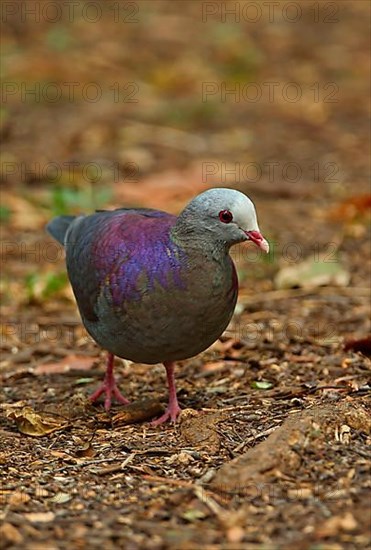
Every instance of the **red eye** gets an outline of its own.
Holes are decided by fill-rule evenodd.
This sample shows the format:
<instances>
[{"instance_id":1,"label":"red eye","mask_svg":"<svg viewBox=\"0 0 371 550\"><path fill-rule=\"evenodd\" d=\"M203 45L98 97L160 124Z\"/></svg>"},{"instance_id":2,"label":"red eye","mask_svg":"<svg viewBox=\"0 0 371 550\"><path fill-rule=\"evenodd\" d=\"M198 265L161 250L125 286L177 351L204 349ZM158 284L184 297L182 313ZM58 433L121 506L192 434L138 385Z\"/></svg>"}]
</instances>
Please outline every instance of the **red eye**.
<instances>
[{"instance_id":1,"label":"red eye","mask_svg":"<svg viewBox=\"0 0 371 550\"><path fill-rule=\"evenodd\" d=\"M233 216L232 213L228 210L223 210L219 212L219 218L221 222L225 223L229 223L233 220Z\"/></svg>"}]
</instances>

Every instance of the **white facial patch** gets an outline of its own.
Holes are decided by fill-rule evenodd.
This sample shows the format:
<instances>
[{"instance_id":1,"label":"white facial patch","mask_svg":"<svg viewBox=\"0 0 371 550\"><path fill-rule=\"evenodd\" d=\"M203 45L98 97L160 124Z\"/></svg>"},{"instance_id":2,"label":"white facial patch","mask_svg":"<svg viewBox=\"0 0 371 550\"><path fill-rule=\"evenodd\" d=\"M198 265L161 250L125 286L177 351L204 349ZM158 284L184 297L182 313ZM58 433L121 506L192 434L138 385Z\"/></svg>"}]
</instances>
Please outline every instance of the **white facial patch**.
<instances>
[{"instance_id":1,"label":"white facial patch","mask_svg":"<svg viewBox=\"0 0 371 550\"><path fill-rule=\"evenodd\" d=\"M239 192L239 195L234 202L232 207L230 209L233 215L233 220L242 230L247 231L260 231L258 226L256 213L255 208L253 202L245 195Z\"/></svg>"}]
</instances>

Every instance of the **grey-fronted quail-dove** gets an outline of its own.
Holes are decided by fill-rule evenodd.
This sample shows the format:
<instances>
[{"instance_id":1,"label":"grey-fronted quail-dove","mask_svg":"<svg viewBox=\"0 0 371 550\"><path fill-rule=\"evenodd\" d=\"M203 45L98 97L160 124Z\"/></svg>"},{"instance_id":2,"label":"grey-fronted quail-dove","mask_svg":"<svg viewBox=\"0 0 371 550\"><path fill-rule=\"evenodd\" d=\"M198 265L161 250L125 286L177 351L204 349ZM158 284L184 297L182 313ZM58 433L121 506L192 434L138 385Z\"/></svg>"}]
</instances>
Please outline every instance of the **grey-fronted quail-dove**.
<instances>
[{"instance_id":1,"label":"grey-fronted quail-dove","mask_svg":"<svg viewBox=\"0 0 371 550\"><path fill-rule=\"evenodd\" d=\"M174 363L193 356L208 348L225 330L233 314L238 294L237 274L229 252L231 246L244 241L251 241L266 253L270 247L260 232L253 203L245 194L232 189L214 187L195 197L184 209L178 217L162 211L136 208L101 211L85 216L61 216L54 219L47 225L48 232L65 247L68 274L83 322L88 332L97 343L108 352L108 363L104 383L89 397L93 401L105 393L105 408L110 409L112 397L124 404L129 403L117 387L113 372L114 355L136 362L151 364L163 363L166 369L169 392L169 402L165 413L152 424L157 425L169 419L175 421L180 411L175 388Z\"/></svg>"}]
</instances>

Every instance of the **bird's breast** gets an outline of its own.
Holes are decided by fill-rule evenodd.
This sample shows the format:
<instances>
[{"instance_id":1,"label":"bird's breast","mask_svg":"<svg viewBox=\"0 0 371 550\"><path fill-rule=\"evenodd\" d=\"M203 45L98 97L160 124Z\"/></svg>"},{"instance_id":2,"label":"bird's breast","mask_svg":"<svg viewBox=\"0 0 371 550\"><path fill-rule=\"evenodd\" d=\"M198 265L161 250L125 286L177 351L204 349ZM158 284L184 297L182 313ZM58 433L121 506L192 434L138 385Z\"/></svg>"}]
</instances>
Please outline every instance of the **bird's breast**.
<instances>
[{"instance_id":1,"label":"bird's breast","mask_svg":"<svg viewBox=\"0 0 371 550\"><path fill-rule=\"evenodd\" d=\"M232 262L228 256L223 262L207 262L201 258L185 261L176 279L171 275L167 279L155 280L149 285L147 275L140 276L136 288L137 296L117 302L117 295L111 285L103 286L96 307L99 322L85 324L89 332L100 345L117 355L137 362L152 363L183 359L197 354L212 344L226 328L233 313L237 296L236 273Z\"/></svg>"}]
</instances>

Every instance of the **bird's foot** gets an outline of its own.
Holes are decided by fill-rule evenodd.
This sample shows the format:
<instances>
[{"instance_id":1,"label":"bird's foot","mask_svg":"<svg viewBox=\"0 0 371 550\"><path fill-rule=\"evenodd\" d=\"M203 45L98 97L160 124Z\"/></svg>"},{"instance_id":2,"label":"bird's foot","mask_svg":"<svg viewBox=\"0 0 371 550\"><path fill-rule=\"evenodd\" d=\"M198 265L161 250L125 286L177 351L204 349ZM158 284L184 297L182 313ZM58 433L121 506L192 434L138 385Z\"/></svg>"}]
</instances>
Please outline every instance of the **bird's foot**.
<instances>
[{"instance_id":1,"label":"bird's foot","mask_svg":"<svg viewBox=\"0 0 371 550\"><path fill-rule=\"evenodd\" d=\"M171 403L170 402L164 414L157 419L151 422L151 426L155 427L165 422L170 419L173 423L175 423L179 414L180 414L181 410L179 406L177 401L175 401Z\"/></svg>"},{"instance_id":2,"label":"bird's foot","mask_svg":"<svg viewBox=\"0 0 371 550\"><path fill-rule=\"evenodd\" d=\"M121 393L114 381L109 381L105 380L94 393L89 396L90 401L94 402L103 394L105 394L104 406L107 412L110 408L112 403L112 398L114 398L120 403L128 406L129 402Z\"/></svg>"}]
</instances>

